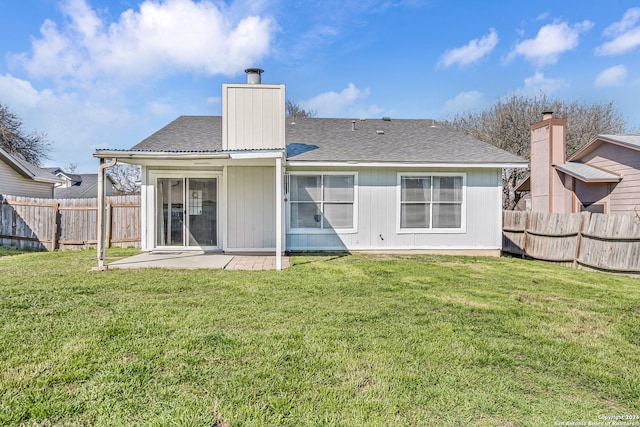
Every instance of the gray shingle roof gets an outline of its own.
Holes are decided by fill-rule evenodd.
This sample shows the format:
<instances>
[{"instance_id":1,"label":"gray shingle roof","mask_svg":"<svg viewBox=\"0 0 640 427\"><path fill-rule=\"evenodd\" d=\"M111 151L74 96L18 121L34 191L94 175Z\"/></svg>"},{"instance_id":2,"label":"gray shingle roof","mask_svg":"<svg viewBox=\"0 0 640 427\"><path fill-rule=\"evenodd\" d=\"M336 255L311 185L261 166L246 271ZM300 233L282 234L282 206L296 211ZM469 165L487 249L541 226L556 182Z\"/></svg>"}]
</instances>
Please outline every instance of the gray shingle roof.
<instances>
[{"instance_id":1,"label":"gray shingle roof","mask_svg":"<svg viewBox=\"0 0 640 427\"><path fill-rule=\"evenodd\" d=\"M372 162L416 162L439 163L527 163L523 159L466 135L441 126L433 126L433 120L417 119L398 119L386 120L378 119L356 120L354 131L352 120L346 119L307 119L295 119L295 124L287 123L287 143L289 148L293 143L296 151L288 150L288 159L299 161L349 161Z\"/></svg>"},{"instance_id":2,"label":"gray shingle roof","mask_svg":"<svg viewBox=\"0 0 640 427\"><path fill-rule=\"evenodd\" d=\"M11 163L26 170L30 174L29 178L36 180L49 182L54 183L63 181L52 175L48 170L44 169L32 164L16 155L9 153L5 150L0 148L0 159L4 159L6 162Z\"/></svg>"},{"instance_id":3,"label":"gray shingle roof","mask_svg":"<svg viewBox=\"0 0 640 427\"><path fill-rule=\"evenodd\" d=\"M148 137L130 149L136 151L164 151L169 152L218 151L222 151L222 118L219 116L180 116L175 120Z\"/></svg>"},{"instance_id":4,"label":"gray shingle roof","mask_svg":"<svg viewBox=\"0 0 640 427\"><path fill-rule=\"evenodd\" d=\"M474 164L493 163L527 164L526 160L468 136L443 127L432 126L433 121L424 119L398 119L386 120L378 119L356 120L354 131L352 119L297 118L294 123L288 118L286 123L287 157L290 161L306 161L345 162L350 161L371 162L468 163ZM182 116L133 147L132 151L185 152L222 151L222 121L220 116Z\"/></svg>"},{"instance_id":5,"label":"gray shingle roof","mask_svg":"<svg viewBox=\"0 0 640 427\"><path fill-rule=\"evenodd\" d=\"M598 137L622 143L622 144L630 146L633 148L640 149L640 135L624 135L606 134L596 136Z\"/></svg>"},{"instance_id":6,"label":"gray shingle roof","mask_svg":"<svg viewBox=\"0 0 640 427\"><path fill-rule=\"evenodd\" d=\"M78 184L67 187L54 187L54 197L59 198L79 198L84 196L88 192L92 191L98 185L98 174L68 174L68 176L74 176L74 181ZM110 181L111 179L107 174L106 179Z\"/></svg>"},{"instance_id":7,"label":"gray shingle roof","mask_svg":"<svg viewBox=\"0 0 640 427\"><path fill-rule=\"evenodd\" d=\"M569 162L562 164L554 164L553 166L557 169L576 177L584 182L599 181L620 181L621 177L612 173L581 163L575 162Z\"/></svg>"}]
</instances>

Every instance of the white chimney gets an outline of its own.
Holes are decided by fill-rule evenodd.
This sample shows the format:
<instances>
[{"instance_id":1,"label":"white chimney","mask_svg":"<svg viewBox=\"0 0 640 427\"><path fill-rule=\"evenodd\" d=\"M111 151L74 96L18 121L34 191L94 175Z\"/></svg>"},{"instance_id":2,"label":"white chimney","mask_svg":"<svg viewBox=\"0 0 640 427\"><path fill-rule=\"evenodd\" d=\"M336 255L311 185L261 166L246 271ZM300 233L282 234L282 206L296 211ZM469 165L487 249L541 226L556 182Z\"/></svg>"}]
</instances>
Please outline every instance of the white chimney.
<instances>
[{"instance_id":1,"label":"white chimney","mask_svg":"<svg viewBox=\"0 0 640 427\"><path fill-rule=\"evenodd\" d=\"M255 68L247 68L247 84L222 84L222 111L223 121L222 125L223 137L222 144L224 150L244 150L281 149L285 148L285 85L261 84L260 75L264 70Z\"/></svg>"}]
</instances>

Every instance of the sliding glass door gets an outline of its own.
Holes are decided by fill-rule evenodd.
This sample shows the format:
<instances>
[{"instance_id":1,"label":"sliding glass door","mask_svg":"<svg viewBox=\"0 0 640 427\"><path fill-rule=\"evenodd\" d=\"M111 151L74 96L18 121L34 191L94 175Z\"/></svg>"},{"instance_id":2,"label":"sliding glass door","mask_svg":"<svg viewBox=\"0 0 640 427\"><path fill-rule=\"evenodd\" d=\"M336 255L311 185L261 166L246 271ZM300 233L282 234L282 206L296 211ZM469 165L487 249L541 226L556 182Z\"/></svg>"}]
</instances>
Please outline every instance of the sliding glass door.
<instances>
[{"instance_id":1,"label":"sliding glass door","mask_svg":"<svg viewBox=\"0 0 640 427\"><path fill-rule=\"evenodd\" d=\"M177 247L181 246L198 247L217 247L217 178L157 178L156 207L156 246L161 247Z\"/></svg>"}]
</instances>

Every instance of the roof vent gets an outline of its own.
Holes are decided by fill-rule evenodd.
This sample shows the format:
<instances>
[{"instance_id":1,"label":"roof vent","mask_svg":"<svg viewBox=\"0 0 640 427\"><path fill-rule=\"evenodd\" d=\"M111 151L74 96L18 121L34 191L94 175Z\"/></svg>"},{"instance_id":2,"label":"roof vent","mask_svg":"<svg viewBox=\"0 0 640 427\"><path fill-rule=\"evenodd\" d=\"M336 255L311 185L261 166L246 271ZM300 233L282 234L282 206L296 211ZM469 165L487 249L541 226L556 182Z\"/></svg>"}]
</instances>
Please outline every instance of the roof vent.
<instances>
[{"instance_id":1,"label":"roof vent","mask_svg":"<svg viewBox=\"0 0 640 427\"><path fill-rule=\"evenodd\" d=\"M264 70L257 68L248 68L244 70L247 75L247 84L261 84L261 75L264 71Z\"/></svg>"},{"instance_id":2,"label":"roof vent","mask_svg":"<svg viewBox=\"0 0 640 427\"><path fill-rule=\"evenodd\" d=\"M381 119L384 121L391 121L391 118L390 117L386 117L386 116Z\"/></svg>"},{"instance_id":3,"label":"roof vent","mask_svg":"<svg viewBox=\"0 0 640 427\"><path fill-rule=\"evenodd\" d=\"M352 131L355 131L356 129L356 120L352 120Z\"/></svg>"},{"instance_id":4,"label":"roof vent","mask_svg":"<svg viewBox=\"0 0 640 427\"><path fill-rule=\"evenodd\" d=\"M384 131L382 130L376 130L376 134L381 135L385 134L384 133Z\"/></svg>"}]
</instances>

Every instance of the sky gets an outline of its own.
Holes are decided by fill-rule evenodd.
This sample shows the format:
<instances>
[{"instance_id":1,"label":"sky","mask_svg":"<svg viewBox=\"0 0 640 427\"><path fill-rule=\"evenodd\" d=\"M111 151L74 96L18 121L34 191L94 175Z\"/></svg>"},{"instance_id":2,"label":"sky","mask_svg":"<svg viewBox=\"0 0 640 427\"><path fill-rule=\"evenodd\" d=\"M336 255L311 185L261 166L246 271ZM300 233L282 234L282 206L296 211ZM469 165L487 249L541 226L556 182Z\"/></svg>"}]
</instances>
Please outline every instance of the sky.
<instances>
[{"instance_id":1,"label":"sky","mask_svg":"<svg viewBox=\"0 0 640 427\"><path fill-rule=\"evenodd\" d=\"M128 149L181 115L221 115L221 84L246 82L245 67L263 68L262 83L286 84L287 98L321 117L360 118L422 118L442 120L457 114L482 111L498 99L514 95L535 96L543 93L554 99L585 102L612 102L627 120L630 131L640 129L640 1L600 0L562 1L338 0L0 0L0 101L21 117L27 131L44 132L51 143L50 157L42 165L66 168L76 164L76 172L94 173L99 162L91 156L96 149Z\"/></svg>"}]
</instances>

